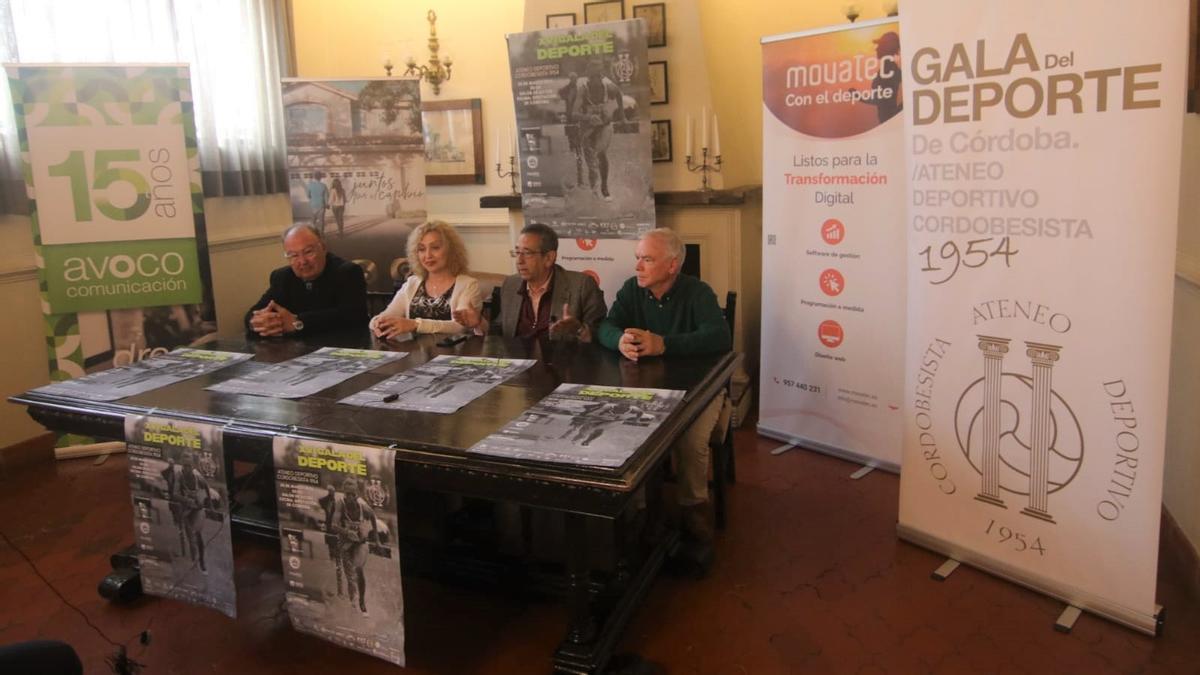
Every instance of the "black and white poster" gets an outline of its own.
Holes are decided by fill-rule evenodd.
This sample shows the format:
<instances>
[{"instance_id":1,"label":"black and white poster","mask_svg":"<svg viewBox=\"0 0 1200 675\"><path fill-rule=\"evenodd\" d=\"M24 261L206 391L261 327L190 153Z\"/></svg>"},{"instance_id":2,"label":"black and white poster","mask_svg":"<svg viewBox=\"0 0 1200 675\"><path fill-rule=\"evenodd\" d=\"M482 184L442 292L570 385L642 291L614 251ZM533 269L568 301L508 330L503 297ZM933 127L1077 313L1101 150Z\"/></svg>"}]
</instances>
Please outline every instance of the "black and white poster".
<instances>
[{"instance_id":1,"label":"black and white poster","mask_svg":"<svg viewBox=\"0 0 1200 675\"><path fill-rule=\"evenodd\" d=\"M75 379L56 382L39 388L33 391L49 395L65 396L92 401L113 401L176 383L218 370L252 358L250 354L184 348L125 366L97 372Z\"/></svg>"},{"instance_id":2,"label":"black and white poster","mask_svg":"<svg viewBox=\"0 0 1200 675\"><path fill-rule=\"evenodd\" d=\"M618 468L632 455L682 400L685 391L614 387L564 383L518 418L472 447L469 452L528 460Z\"/></svg>"},{"instance_id":3,"label":"black and white poster","mask_svg":"<svg viewBox=\"0 0 1200 675\"><path fill-rule=\"evenodd\" d=\"M399 555L396 545L397 521L394 450L341 444L297 437L277 436L273 442L282 562L287 593L287 608L295 629L403 666L404 656L403 598Z\"/></svg>"},{"instance_id":4,"label":"black and white poster","mask_svg":"<svg viewBox=\"0 0 1200 675\"><path fill-rule=\"evenodd\" d=\"M258 364L249 372L233 379L210 386L207 390L225 393L258 395L292 399L305 397L340 383L354 376L405 357L408 352L397 352L329 347L324 347L309 354L275 364Z\"/></svg>"},{"instance_id":5,"label":"black and white poster","mask_svg":"<svg viewBox=\"0 0 1200 675\"><path fill-rule=\"evenodd\" d=\"M453 413L490 390L535 364L536 360L441 355L415 369L394 376L338 402L345 404L368 407L449 414Z\"/></svg>"},{"instance_id":6,"label":"black and white poster","mask_svg":"<svg viewBox=\"0 0 1200 675\"><path fill-rule=\"evenodd\" d=\"M148 594L180 600L215 609L231 617L237 617L227 488L221 429L215 426L151 416L128 416L125 420L129 475L134 515L135 537L143 590Z\"/></svg>"},{"instance_id":7,"label":"black and white poster","mask_svg":"<svg viewBox=\"0 0 1200 675\"><path fill-rule=\"evenodd\" d=\"M634 239L655 226L650 136L647 42L644 21L620 21L508 35L508 42L516 117L515 142L519 163L525 221L548 224L563 238Z\"/></svg>"}]
</instances>

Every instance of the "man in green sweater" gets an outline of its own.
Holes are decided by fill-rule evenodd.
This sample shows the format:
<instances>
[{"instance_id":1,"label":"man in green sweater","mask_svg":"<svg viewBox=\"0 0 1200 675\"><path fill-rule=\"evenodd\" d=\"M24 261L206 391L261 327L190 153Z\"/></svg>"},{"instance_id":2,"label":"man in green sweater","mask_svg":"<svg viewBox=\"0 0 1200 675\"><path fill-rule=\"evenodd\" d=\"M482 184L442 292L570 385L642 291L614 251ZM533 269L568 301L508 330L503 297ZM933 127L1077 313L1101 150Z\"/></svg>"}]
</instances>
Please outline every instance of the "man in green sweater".
<instances>
[{"instance_id":1,"label":"man in green sweater","mask_svg":"<svg viewBox=\"0 0 1200 675\"><path fill-rule=\"evenodd\" d=\"M725 352L731 349L732 341L726 320L711 288L698 278L679 275L686 254L682 241L674 231L660 227L643 235L636 248L636 273L619 290L608 314L599 327L599 342L607 348L616 350L631 361L658 356L671 357ZM709 441L719 425L725 401L724 395L719 395L709 404L672 448L678 479L677 499L681 508L684 534L693 543L699 558L711 558L712 527L709 521L708 487Z\"/></svg>"}]
</instances>

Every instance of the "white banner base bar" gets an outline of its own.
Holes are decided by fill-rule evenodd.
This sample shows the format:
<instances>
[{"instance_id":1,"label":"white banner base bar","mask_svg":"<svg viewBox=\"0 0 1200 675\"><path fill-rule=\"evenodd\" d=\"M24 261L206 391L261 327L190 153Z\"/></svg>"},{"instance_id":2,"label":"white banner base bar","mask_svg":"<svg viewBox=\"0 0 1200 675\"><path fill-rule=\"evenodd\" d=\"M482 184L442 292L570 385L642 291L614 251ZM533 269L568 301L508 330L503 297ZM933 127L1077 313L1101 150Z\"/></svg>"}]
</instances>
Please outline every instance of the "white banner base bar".
<instances>
[{"instance_id":1,"label":"white banner base bar","mask_svg":"<svg viewBox=\"0 0 1200 675\"><path fill-rule=\"evenodd\" d=\"M942 538L901 523L897 525L898 536L903 540L947 556L967 565L1056 599L1151 636L1156 636L1161 629L1162 607L1157 605L1155 614L1151 615L1130 609L1078 588L1044 577L980 554L967 547L960 546Z\"/></svg>"},{"instance_id":2,"label":"white banner base bar","mask_svg":"<svg viewBox=\"0 0 1200 675\"><path fill-rule=\"evenodd\" d=\"M899 473L900 468L897 463L884 460L868 455L841 448L802 437L788 434L759 425L755 428L759 435L792 444L802 449L810 450L859 464L872 466L877 469L885 470L895 474Z\"/></svg>"}]
</instances>

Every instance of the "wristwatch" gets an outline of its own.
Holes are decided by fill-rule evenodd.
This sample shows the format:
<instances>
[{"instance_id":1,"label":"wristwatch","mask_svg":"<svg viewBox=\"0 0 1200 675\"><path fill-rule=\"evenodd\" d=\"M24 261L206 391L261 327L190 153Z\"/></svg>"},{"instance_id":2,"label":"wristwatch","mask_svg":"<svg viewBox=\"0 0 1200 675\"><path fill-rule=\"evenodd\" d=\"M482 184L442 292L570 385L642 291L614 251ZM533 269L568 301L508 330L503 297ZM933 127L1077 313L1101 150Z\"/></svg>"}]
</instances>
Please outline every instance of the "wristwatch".
<instances>
[{"instance_id":1,"label":"wristwatch","mask_svg":"<svg viewBox=\"0 0 1200 675\"><path fill-rule=\"evenodd\" d=\"M299 332L303 330L304 324L299 318L293 320L293 332Z\"/></svg>"}]
</instances>

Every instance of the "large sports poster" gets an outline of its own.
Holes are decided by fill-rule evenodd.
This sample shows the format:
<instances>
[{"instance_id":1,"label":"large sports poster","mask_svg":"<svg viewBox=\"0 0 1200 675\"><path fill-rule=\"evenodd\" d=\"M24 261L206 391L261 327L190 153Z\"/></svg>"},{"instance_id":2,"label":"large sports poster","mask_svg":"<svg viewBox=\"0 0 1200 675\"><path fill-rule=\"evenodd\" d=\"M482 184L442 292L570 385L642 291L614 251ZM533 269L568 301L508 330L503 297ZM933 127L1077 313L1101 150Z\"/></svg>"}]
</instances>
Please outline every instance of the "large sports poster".
<instances>
[{"instance_id":1,"label":"large sports poster","mask_svg":"<svg viewBox=\"0 0 1200 675\"><path fill-rule=\"evenodd\" d=\"M895 470L899 469L905 316L903 202L905 190L900 44L897 21L887 20L763 39L764 202L763 307L773 308L763 316L760 433L854 460Z\"/></svg>"},{"instance_id":2,"label":"large sports poster","mask_svg":"<svg viewBox=\"0 0 1200 675\"><path fill-rule=\"evenodd\" d=\"M903 29L909 189L907 391L899 526L901 536L1148 633L1155 630L1155 592L1166 412L1186 48L1187 3L1113 4L1100 13L1087 2L905 0Z\"/></svg>"},{"instance_id":3,"label":"large sports poster","mask_svg":"<svg viewBox=\"0 0 1200 675\"><path fill-rule=\"evenodd\" d=\"M186 66L88 65L7 65L21 147L46 332L51 381L59 381L116 365L127 365L181 346L197 346L216 336L189 70Z\"/></svg>"}]
</instances>

